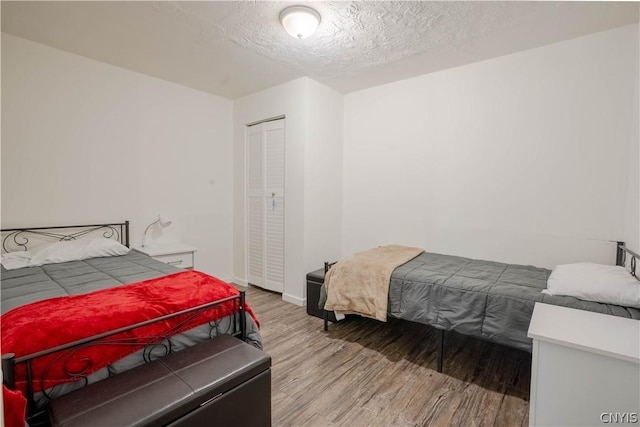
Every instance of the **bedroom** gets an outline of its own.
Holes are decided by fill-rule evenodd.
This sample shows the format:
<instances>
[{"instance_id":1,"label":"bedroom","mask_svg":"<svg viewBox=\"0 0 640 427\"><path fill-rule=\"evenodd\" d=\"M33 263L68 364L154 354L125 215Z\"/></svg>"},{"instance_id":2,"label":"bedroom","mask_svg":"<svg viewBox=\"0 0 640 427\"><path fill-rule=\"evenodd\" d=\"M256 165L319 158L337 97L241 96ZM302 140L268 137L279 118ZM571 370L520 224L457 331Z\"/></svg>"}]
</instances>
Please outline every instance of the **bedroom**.
<instances>
[{"instance_id":1,"label":"bedroom","mask_svg":"<svg viewBox=\"0 0 640 427\"><path fill-rule=\"evenodd\" d=\"M613 264L614 249L600 241L623 240L637 252L640 242L638 104L638 3L594 3L595 12L555 2L529 22L506 2L499 11L511 14L513 27L496 27L480 41L457 44L451 56L433 46L428 54L437 57L439 64L422 63L419 55L382 67L377 78L371 67L331 89L331 69L297 66L289 57L268 59L255 48L240 56L238 70L226 69L211 58L194 63L195 70L223 69L207 82L185 72L183 51L218 48L206 35L222 33L225 21L212 28L197 19L197 10L170 3L146 3L128 10L122 4L98 3L86 10L78 4L2 3L2 227L131 220L133 245L139 245L145 227L161 213L173 219L172 227L153 231L152 238L181 241L197 247L196 268L240 285L246 283L244 219L244 125L284 114L287 121L287 144L285 251L286 265L283 299L301 306L306 302L305 275L328 261L380 244L401 243L443 253L546 267L583 260ZM241 47L228 34L222 46L232 51ZM536 40L527 39L529 24L538 29ZM191 80L181 84L170 81L185 73ZM202 87L217 87L226 92L210 93ZM284 3L268 6L277 15ZM273 31L283 31L275 17ZM164 27L182 31L175 37ZM313 47L313 37L300 41Z\"/></svg>"}]
</instances>

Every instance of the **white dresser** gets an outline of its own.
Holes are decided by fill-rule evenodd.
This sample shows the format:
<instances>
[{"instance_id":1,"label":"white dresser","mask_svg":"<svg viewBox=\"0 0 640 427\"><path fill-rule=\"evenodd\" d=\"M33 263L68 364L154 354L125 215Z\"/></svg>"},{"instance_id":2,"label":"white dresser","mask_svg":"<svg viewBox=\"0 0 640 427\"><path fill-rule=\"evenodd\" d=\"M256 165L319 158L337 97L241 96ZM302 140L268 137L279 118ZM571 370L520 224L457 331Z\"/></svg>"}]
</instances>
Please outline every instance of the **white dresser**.
<instances>
[{"instance_id":1,"label":"white dresser","mask_svg":"<svg viewBox=\"0 0 640 427\"><path fill-rule=\"evenodd\" d=\"M534 426L571 426L638 425L640 420L640 321L540 303L536 303L527 335L533 339L533 350L529 425Z\"/></svg>"}]
</instances>

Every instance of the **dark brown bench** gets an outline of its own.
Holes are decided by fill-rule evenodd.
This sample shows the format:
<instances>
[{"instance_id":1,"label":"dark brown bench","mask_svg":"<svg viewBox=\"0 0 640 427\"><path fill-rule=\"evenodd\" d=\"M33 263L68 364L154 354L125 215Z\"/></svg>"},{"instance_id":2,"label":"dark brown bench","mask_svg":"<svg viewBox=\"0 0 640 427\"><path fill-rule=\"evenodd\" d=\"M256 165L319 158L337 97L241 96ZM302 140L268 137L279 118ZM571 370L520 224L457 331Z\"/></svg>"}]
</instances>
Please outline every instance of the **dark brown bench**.
<instances>
[{"instance_id":1,"label":"dark brown bench","mask_svg":"<svg viewBox=\"0 0 640 427\"><path fill-rule=\"evenodd\" d=\"M163 358L95 383L51 401L48 409L52 427L107 426L205 426L209 425L258 426L271 426L271 360L270 356L250 345L230 336L223 335L201 344L169 355Z\"/></svg>"}]
</instances>

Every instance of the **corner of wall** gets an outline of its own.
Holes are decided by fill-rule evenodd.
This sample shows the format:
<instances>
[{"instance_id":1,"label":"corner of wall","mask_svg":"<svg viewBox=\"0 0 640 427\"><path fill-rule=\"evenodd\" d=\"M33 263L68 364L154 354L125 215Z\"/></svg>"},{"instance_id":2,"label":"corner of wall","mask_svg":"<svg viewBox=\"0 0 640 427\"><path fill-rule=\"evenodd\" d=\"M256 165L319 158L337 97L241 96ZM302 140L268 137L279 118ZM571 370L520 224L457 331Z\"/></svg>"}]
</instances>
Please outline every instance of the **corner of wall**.
<instances>
[{"instance_id":1,"label":"corner of wall","mask_svg":"<svg viewBox=\"0 0 640 427\"><path fill-rule=\"evenodd\" d=\"M640 25L636 25L636 33L637 31L636 44L635 76L631 114L631 125L629 147L629 158L628 167L629 169L628 180L627 203L625 215L625 223L624 238L628 246L634 250L640 250L640 123L639 125L640 108Z\"/></svg>"},{"instance_id":2,"label":"corner of wall","mask_svg":"<svg viewBox=\"0 0 640 427\"><path fill-rule=\"evenodd\" d=\"M296 305L299 306L306 306L306 297L298 297L287 293L283 293L282 296L282 300Z\"/></svg>"}]
</instances>

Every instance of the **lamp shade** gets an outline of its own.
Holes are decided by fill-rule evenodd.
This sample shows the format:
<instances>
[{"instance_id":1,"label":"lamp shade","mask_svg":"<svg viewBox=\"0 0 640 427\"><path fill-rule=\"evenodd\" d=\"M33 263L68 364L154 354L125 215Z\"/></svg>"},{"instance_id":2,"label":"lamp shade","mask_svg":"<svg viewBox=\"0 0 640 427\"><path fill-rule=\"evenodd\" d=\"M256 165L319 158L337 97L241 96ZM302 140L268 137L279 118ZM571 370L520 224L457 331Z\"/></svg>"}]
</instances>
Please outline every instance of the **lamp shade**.
<instances>
[{"instance_id":1,"label":"lamp shade","mask_svg":"<svg viewBox=\"0 0 640 427\"><path fill-rule=\"evenodd\" d=\"M280 20L285 30L292 36L299 39L305 38L313 34L317 28L321 20L320 14L315 10L306 6L291 6L284 9L280 14Z\"/></svg>"},{"instance_id":2,"label":"lamp shade","mask_svg":"<svg viewBox=\"0 0 640 427\"><path fill-rule=\"evenodd\" d=\"M159 219L158 219L160 227L164 228L168 227L172 222L169 218L159 215Z\"/></svg>"},{"instance_id":3,"label":"lamp shade","mask_svg":"<svg viewBox=\"0 0 640 427\"><path fill-rule=\"evenodd\" d=\"M161 228L165 228L169 226L172 222L170 219L159 214L157 219L147 226L143 234L142 241L142 247L144 247L146 242L146 237L147 233L152 226L156 224L159 224Z\"/></svg>"}]
</instances>

